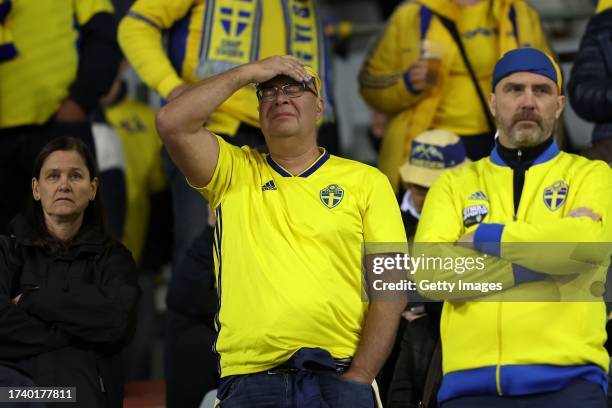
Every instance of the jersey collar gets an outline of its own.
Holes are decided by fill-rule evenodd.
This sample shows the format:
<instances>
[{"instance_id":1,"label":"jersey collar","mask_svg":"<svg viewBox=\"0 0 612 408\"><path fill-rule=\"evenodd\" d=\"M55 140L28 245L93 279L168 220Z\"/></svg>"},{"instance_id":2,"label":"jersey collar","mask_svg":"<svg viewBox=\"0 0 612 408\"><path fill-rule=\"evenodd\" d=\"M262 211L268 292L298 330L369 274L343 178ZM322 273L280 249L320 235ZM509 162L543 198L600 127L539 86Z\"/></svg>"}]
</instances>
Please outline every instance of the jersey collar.
<instances>
[{"instance_id":1,"label":"jersey collar","mask_svg":"<svg viewBox=\"0 0 612 408\"><path fill-rule=\"evenodd\" d=\"M557 156L561 152L556 142L553 139L553 143L539 156L533 161L532 166L544 163L551 160ZM496 144L490 156L490 160L495 164L505 167L510 167L503 160L500 155L498 151L498 145Z\"/></svg>"},{"instance_id":2,"label":"jersey collar","mask_svg":"<svg viewBox=\"0 0 612 408\"><path fill-rule=\"evenodd\" d=\"M293 175L272 159L270 154L266 154L266 159L269 165L278 173L284 177L307 177L315 172L319 168L329 159L330 155L325 148L322 148L322 151L319 157L306 169L298 175Z\"/></svg>"}]
</instances>

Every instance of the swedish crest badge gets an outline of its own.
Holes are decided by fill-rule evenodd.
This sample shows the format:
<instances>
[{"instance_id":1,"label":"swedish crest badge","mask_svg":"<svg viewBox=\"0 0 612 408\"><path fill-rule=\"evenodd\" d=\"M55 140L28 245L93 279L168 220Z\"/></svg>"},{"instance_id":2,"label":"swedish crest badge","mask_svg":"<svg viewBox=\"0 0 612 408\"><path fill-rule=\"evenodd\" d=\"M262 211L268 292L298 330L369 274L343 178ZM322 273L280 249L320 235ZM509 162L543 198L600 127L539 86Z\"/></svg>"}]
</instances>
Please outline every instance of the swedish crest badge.
<instances>
[{"instance_id":1,"label":"swedish crest badge","mask_svg":"<svg viewBox=\"0 0 612 408\"><path fill-rule=\"evenodd\" d=\"M543 197L545 205L552 211L555 211L563 205L568 195L569 185L563 181L559 180L549 187L544 190Z\"/></svg>"},{"instance_id":2,"label":"swedish crest badge","mask_svg":"<svg viewBox=\"0 0 612 408\"><path fill-rule=\"evenodd\" d=\"M330 209L335 207L339 205L342 200L344 196L344 191L338 184L332 184L320 190L320 199L323 204Z\"/></svg>"}]
</instances>

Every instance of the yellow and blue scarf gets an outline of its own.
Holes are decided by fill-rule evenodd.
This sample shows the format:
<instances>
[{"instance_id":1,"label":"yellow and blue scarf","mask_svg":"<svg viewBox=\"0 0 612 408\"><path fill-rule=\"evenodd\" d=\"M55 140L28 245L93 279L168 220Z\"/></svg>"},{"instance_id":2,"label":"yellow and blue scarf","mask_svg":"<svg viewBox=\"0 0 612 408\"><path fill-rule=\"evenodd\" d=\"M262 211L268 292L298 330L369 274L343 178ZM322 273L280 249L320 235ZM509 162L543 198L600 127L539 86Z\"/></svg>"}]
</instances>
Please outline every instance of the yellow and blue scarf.
<instances>
[{"instance_id":1,"label":"yellow and blue scarf","mask_svg":"<svg viewBox=\"0 0 612 408\"><path fill-rule=\"evenodd\" d=\"M262 30L273 30L275 27L262 27L262 0L210 0L206 2L199 60L196 75L201 78L206 78L226 71L237 66L260 59L259 50ZM332 114L331 107L327 95L329 71L326 55L326 41L314 0L309 1L299 0L281 0L286 30L286 47L287 53L302 59L308 65L315 67L324 84L321 94L330 110L326 110L324 117Z\"/></svg>"}]
</instances>

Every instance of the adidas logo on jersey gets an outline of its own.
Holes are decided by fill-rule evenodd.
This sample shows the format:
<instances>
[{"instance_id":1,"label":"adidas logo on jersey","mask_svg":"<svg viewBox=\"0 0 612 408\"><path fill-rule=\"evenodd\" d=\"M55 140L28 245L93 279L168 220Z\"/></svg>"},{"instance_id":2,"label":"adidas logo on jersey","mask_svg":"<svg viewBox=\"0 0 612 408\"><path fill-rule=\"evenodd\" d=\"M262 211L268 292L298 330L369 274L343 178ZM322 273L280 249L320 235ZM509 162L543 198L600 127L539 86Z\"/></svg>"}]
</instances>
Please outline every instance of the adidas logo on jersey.
<instances>
[{"instance_id":1,"label":"adidas logo on jersey","mask_svg":"<svg viewBox=\"0 0 612 408\"><path fill-rule=\"evenodd\" d=\"M486 201L488 200L486 196L483 192L479 191L474 193L469 196L468 200L482 200Z\"/></svg>"},{"instance_id":2,"label":"adidas logo on jersey","mask_svg":"<svg viewBox=\"0 0 612 408\"><path fill-rule=\"evenodd\" d=\"M267 182L262 186L262 191L273 190L277 190L277 188L273 180L271 180Z\"/></svg>"}]
</instances>

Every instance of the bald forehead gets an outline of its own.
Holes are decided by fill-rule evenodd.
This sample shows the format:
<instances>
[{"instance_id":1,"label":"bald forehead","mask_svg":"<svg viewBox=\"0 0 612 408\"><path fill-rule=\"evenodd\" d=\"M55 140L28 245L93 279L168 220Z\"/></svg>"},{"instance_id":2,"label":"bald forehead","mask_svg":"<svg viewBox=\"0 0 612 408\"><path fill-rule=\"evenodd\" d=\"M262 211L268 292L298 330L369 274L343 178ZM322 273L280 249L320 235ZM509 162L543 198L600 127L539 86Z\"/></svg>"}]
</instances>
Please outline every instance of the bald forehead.
<instances>
[{"instance_id":1,"label":"bald forehead","mask_svg":"<svg viewBox=\"0 0 612 408\"><path fill-rule=\"evenodd\" d=\"M505 87L519 85L517 86L534 87L534 86L541 87L550 87L556 95L558 93L557 84L552 80L546 76L530 72L517 72L507 76L500 80L493 91L496 93Z\"/></svg>"}]
</instances>

